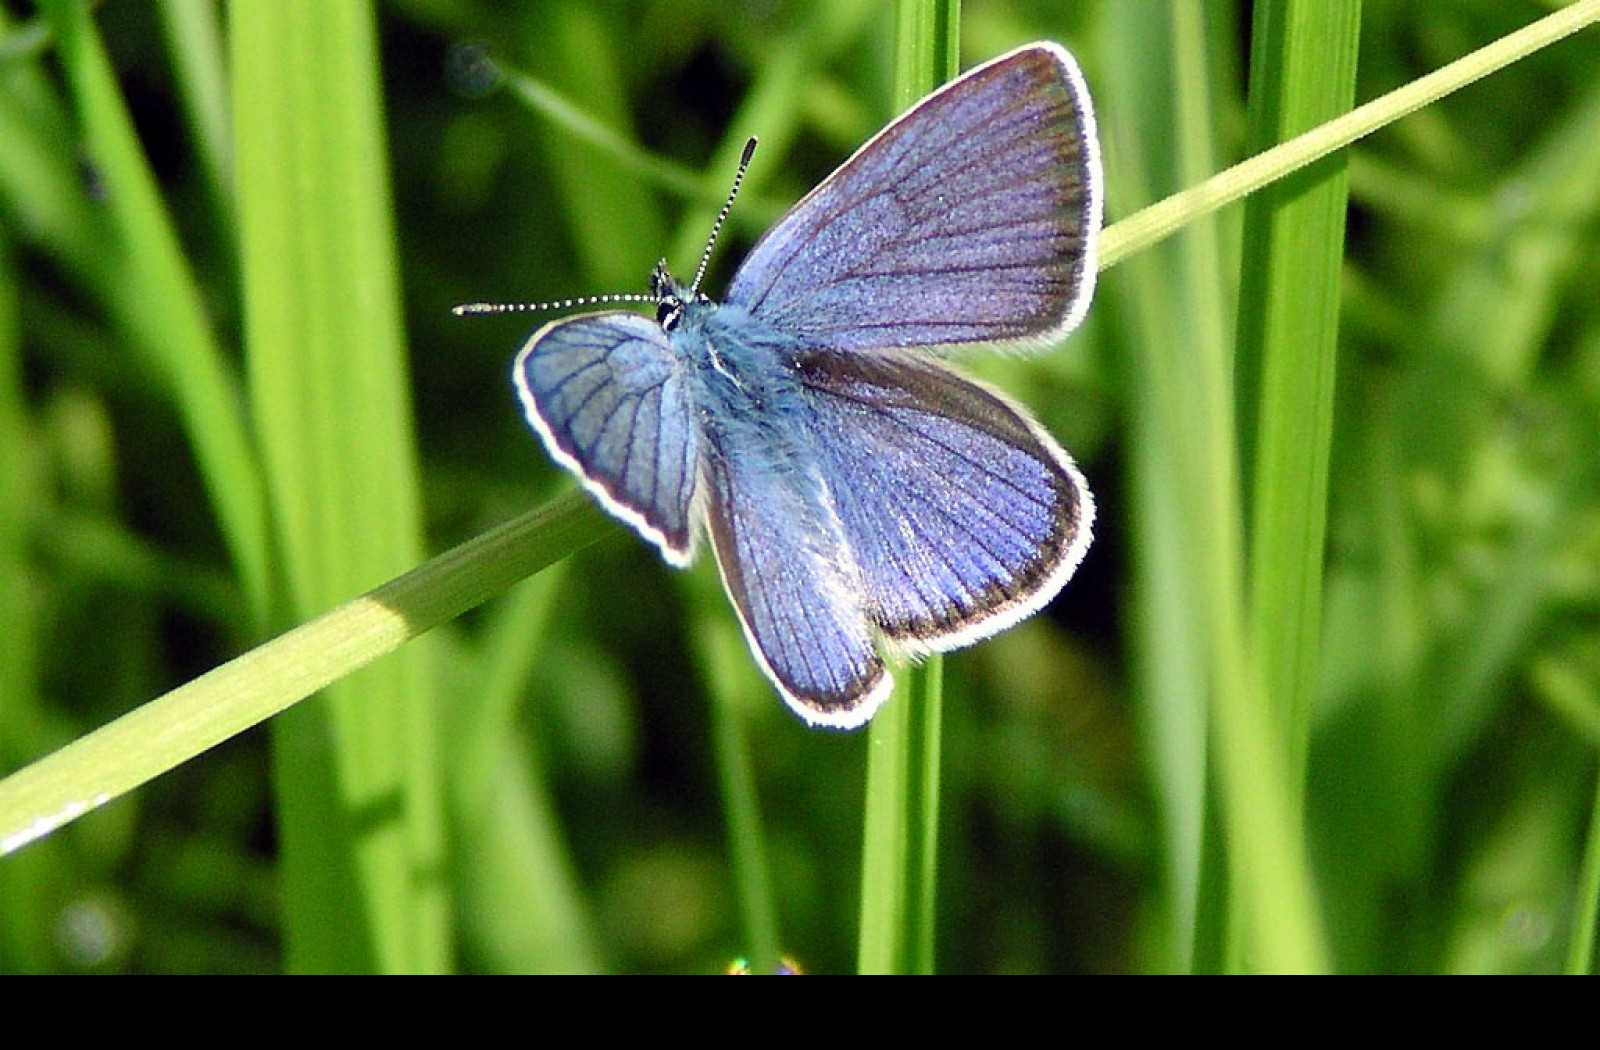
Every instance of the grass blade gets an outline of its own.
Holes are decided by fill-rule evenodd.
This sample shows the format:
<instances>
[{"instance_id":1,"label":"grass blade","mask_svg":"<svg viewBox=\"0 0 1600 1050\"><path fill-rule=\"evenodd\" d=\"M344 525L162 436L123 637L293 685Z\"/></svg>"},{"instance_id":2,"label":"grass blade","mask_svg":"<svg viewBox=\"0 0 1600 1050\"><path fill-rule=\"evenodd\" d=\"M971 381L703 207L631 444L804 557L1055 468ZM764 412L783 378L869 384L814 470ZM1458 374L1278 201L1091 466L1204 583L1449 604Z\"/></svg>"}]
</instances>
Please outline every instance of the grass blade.
<instances>
[{"instance_id":1,"label":"grass blade","mask_svg":"<svg viewBox=\"0 0 1600 1050\"><path fill-rule=\"evenodd\" d=\"M905 668L897 676L896 690L870 724L863 853L859 962L860 973L932 973L935 965L935 926L943 661L936 654L920 666ZM959 2L904 0L897 7L896 110L905 109L959 70Z\"/></svg>"},{"instance_id":2,"label":"grass blade","mask_svg":"<svg viewBox=\"0 0 1600 1050\"><path fill-rule=\"evenodd\" d=\"M105 195L121 248L122 264L109 270L111 303L160 369L176 400L258 628L265 625L270 594L266 503L254 445L246 429L235 386L206 318L193 277L161 201L88 6L73 0L53 0L42 6L55 33L62 62L71 79L92 163L106 187Z\"/></svg>"},{"instance_id":3,"label":"grass blade","mask_svg":"<svg viewBox=\"0 0 1600 1050\"><path fill-rule=\"evenodd\" d=\"M272 499L290 606L298 617L309 615L421 561L421 514L379 92L375 29L369 4L241 2L233 5L231 24L247 355L252 402ZM323 702L302 707L273 724L290 967L306 971L432 972L450 968L451 937L444 885L442 812L428 647L416 645L330 688Z\"/></svg>"},{"instance_id":4,"label":"grass blade","mask_svg":"<svg viewBox=\"0 0 1600 1050\"><path fill-rule=\"evenodd\" d=\"M0 857L15 850L303 700L493 596L535 572L610 533L610 521L582 493L571 493L440 555L417 568L300 625L123 716L0 781Z\"/></svg>"}]
</instances>

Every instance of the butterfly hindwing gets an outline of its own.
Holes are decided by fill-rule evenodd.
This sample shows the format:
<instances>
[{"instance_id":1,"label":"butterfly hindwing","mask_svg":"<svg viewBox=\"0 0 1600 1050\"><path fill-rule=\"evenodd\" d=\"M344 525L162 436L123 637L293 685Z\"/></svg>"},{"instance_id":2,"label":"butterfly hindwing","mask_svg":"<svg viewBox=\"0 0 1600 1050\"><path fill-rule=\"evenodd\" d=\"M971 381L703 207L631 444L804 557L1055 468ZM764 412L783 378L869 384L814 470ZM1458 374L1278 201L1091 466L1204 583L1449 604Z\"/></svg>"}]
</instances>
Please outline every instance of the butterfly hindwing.
<instances>
[{"instance_id":1,"label":"butterfly hindwing","mask_svg":"<svg viewBox=\"0 0 1600 1050\"><path fill-rule=\"evenodd\" d=\"M1066 453L1016 405L940 363L910 351L864 355L815 352L801 357L800 372L810 405L815 447L845 539L870 599L871 617L887 637L913 651L945 650L964 645L1009 626L1045 604L1071 576L1089 543L1094 508L1087 487Z\"/></svg>"},{"instance_id":2,"label":"butterfly hindwing","mask_svg":"<svg viewBox=\"0 0 1600 1050\"><path fill-rule=\"evenodd\" d=\"M846 728L863 724L888 692L890 680L875 646L860 582L835 518L822 502L819 479L775 469L761 457L734 453L707 456L707 528L723 579L758 661L790 706L808 722Z\"/></svg>"},{"instance_id":3,"label":"butterfly hindwing","mask_svg":"<svg viewBox=\"0 0 1600 1050\"><path fill-rule=\"evenodd\" d=\"M692 408L692 391L682 361L658 323L633 314L618 312L579 316L547 324L531 337L514 364L514 381L529 422L542 437L551 455L577 474L610 511L657 545L669 563L684 565L692 558L701 437Z\"/></svg>"},{"instance_id":4,"label":"butterfly hindwing","mask_svg":"<svg viewBox=\"0 0 1600 1050\"><path fill-rule=\"evenodd\" d=\"M929 96L874 137L766 233L736 272L727 297L774 327L836 350L945 346L982 342L1041 343L1065 334L1080 321L1092 293L1101 210L1100 169L1092 111L1075 61L1054 44L1035 44L976 68Z\"/></svg>"}]
</instances>

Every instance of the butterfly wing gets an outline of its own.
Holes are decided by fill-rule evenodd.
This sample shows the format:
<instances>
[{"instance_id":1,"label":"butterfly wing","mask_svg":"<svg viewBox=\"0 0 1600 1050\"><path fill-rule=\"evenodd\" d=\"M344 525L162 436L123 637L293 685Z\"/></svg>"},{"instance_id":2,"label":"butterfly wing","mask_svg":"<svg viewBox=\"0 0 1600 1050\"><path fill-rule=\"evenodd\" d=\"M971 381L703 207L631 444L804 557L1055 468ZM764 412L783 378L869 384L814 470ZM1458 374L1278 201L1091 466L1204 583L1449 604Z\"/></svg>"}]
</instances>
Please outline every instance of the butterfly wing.
<instances>
[{"instance_id":1,"label":"butterfly wing","mask_svg":"<svg viewBox=\"0 0 1600 1050\"><path fill-rule=\"evenodd\" d=\"M546 324L531 337L514 362L514 382L529 424L539 433L552 457L574 472L607 509L657 546L670 564L685 565L692 559L701 438L689 388L690 377L659 324L638 315L615 312L579 316Z\"/></svg>"},{"instance_id":2,"label":"butterfly wing","mask_svg":"<svg viewBox=\"0 0 1600 1050\"><path fill-rule=\"evenodd\" d=\"M801 355L800 378L810 405L816 446L841 528L870 600L869 616L888 638L914 652L961 647L1012 625L1047 603L1073 574L1090 541L1094 503L1071 458L1022 409L941 363L914 352L845 354L829 351Z\"/></svg>"},{"instance_id":3,"label":"butterfly wing","mask_svg":"<svg viewBox=\"0 0 1600 1050\"><path fill-rule=\"evenodd\" d=\"M769 324L813 344L842 350L945 346L979 342L1044 343L1076 327L1087 308L1096 275L1095 249L1101 221L1101 178L1094 119L1083 78L1070 54L1054 44L1034 44L975 68L926 98L868 142L759 240L734 277L727 298Z\"/></svg>"},{"instance_id":4,"label":"butterfly wing","mask_svg":"<svg viewBox=\"0 0 1600 1050\"><path fill-rule=\"evenodd\" d=\"M877 652L858 575L835 518L820 497L823 490L817 477L784 469L760 456L729 449L707 457L707 528L726 587L759 664L793 710L810 723L848 729L865 723L888 693L892 683Z\"/></svg>"}]
</instances>

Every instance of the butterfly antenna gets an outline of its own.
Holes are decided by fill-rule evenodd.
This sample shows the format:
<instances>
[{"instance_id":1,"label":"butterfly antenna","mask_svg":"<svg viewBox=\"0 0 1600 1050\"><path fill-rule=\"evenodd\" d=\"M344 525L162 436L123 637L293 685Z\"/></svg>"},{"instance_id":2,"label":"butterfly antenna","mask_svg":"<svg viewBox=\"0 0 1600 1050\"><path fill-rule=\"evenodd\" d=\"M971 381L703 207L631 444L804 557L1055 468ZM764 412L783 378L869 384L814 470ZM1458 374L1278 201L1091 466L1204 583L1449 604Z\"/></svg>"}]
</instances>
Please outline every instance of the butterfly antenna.
<instances>
[{"instance_id":1,"label":"butterfly antenna","mask_svg":"<svg viewBox=\"0 0 1600 1050\"><path fill-rule=\"evenodd\" d=\"M452 308L452 313L458 316L538 312L567 310L585 306L615 303L655 303L658 297L639 293L621 293L571 298L563 300L529 303L510 303L478 302L461 304Z\"/></svg>"},{"instance_id":2,"label":"butterfly antenna","mask_svg":"<svg viewBox=\"0 0 1600 1050\"><path fill-rule=\"evenodd\" d=\"M729 193L714 223L690 289L691 293L697 292L708 265L716 241L722 227L728 217L758 143L757 138L752 136L746 143Z\"/></svg>"},{"instance_id":3,"label":"butterfly antenna","mask_svg":"<svg viewBox=\"0 0 1600 1050\"><path fill-rule=\"evenodd\" d=\"M585 306L619 303L660 303L662 294L619 293L588 296L551 301L528 303L477 302L460 304L452 308L452 313L459 316L541 312L567 310ZM729 194L714 223L690 289L691 293L697 291L706 270L717 238L729 214L757 145L757 138L751 137L745 145Z\"/></svg>"}]
</instances>

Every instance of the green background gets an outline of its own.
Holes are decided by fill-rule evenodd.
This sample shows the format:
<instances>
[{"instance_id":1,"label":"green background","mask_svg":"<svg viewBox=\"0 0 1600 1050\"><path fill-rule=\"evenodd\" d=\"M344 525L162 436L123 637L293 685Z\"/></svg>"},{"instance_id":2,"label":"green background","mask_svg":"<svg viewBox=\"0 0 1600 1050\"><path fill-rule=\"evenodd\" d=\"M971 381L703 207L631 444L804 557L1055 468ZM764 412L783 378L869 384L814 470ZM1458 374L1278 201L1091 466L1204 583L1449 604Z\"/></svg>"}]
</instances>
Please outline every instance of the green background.
<instances>
[{"instance_id":1,"label":"green background","mask_svg":"<svg viewBox=\"0 0 1600 1050\"><path fill-rule=\"evenodd\" d=\"M1291 967L1239 928L1273 928L1275 898L1317 965L1348 972L1546 972L1588 969L1597 875L1590 846L1600 708L1600 71L1592 29L1387 128L1349 151L1347 214L1338 164L1290 178L1277 202L1332 189L1332 219L1306 249L1275 240L1235 206L1106 272L1085 328L1047 354L966 362L1032 410L1080 462L1101 507L1096 541L1077 577L1045 613L944 663L935 966L942 972L1150 972ZM534 318L456 319L453 304L641 291L657 257L690 274L745 137L763 140L706 282L713 296L756 235L895 113L892 5L870 2L387 3L290 5L119 2L0 7L0 554L0 773L10 773L275 635L570 488L520 419L508 366ZM810 973L857 969L868 735L806 730L750 662L708 559L681 575L625 530L594 520L596 543L321 695L0 861L0 972L510 971L720 972L763 936ZM1062 41L1083 63L1102 125L1111 223L1260 149L1265 123L1296 118L1246 110L1251 76L1311 77L1299 58L1251 60L1270 33L1245 4L979 3L960 16L963 67L1035 38ZM1547 4L1367 2L1330 56L1356 102L1378 97L1548 13ZM1234 746L1229 667L1213 636L1241 609L1244 695L1267 705L1267 763ZM729 829L753 797L767 885L740 882ZM1305 875L1311 908L1273 892L1251 847ZM1284 367L1265 349L1300 323L1313 357ZM1288 570L1267 556L1274 500L1293 532ZM115 86L132 120L139 151L117 154ZM115 80L96 82L85 25L103 42ZM1254 796L1283 806L1252 824Z\"/></svg>"}]
</instances>

